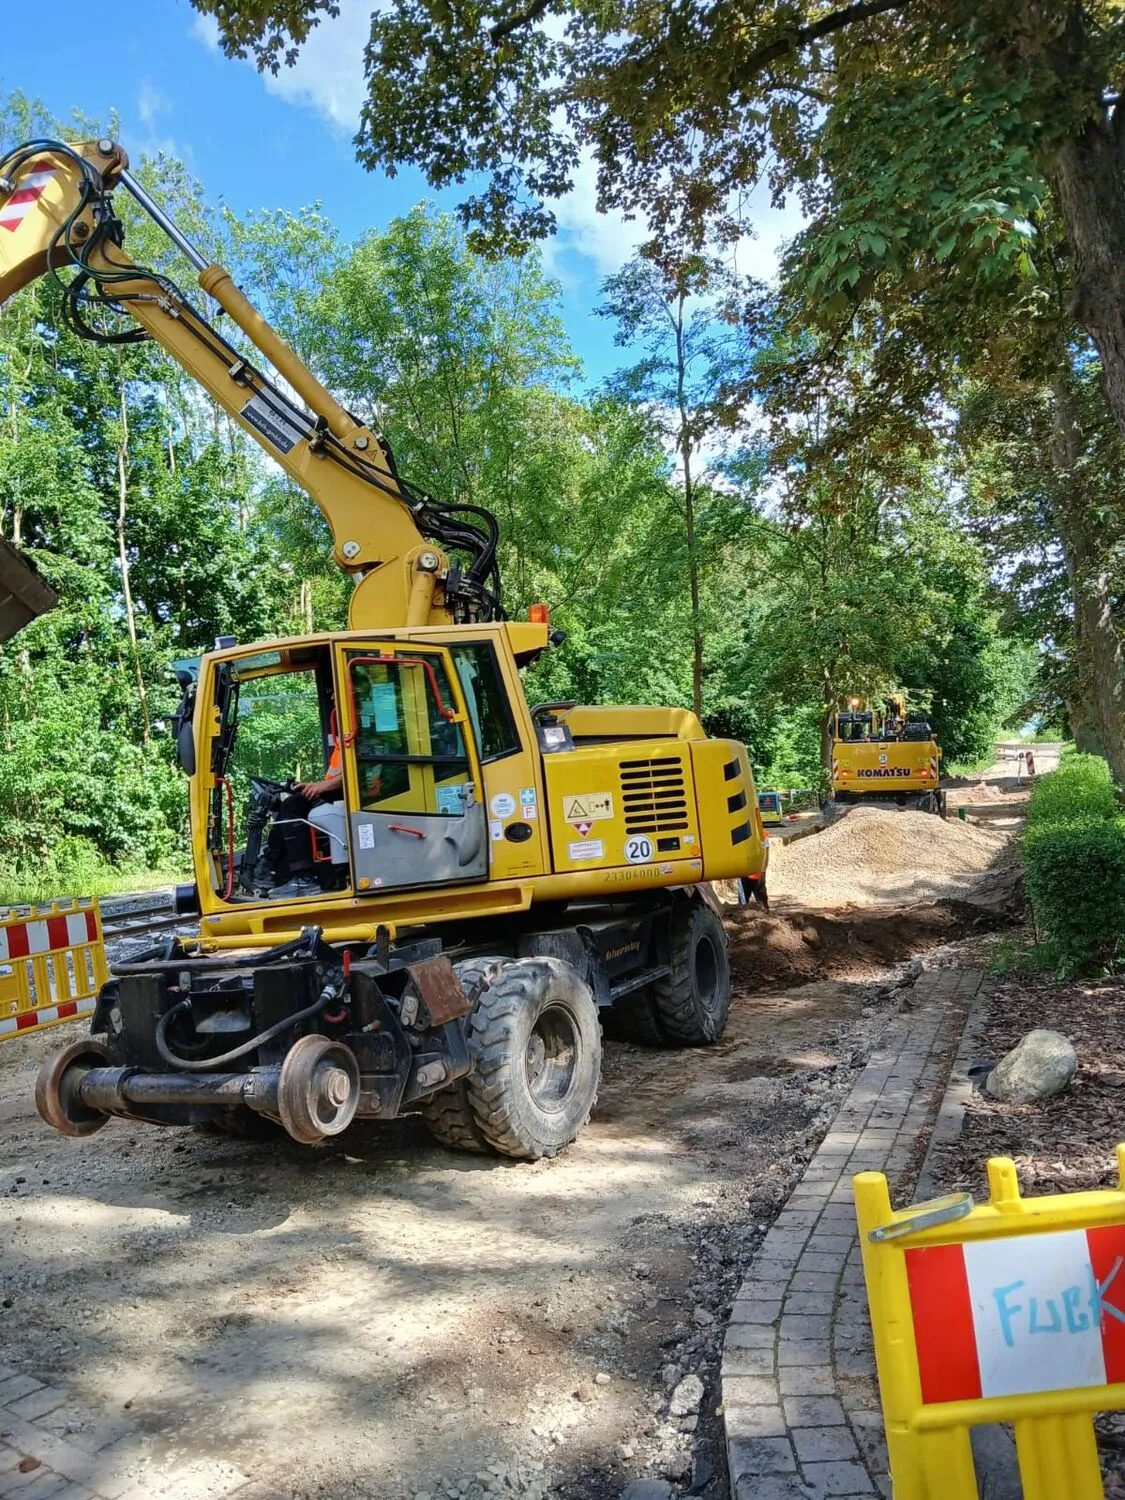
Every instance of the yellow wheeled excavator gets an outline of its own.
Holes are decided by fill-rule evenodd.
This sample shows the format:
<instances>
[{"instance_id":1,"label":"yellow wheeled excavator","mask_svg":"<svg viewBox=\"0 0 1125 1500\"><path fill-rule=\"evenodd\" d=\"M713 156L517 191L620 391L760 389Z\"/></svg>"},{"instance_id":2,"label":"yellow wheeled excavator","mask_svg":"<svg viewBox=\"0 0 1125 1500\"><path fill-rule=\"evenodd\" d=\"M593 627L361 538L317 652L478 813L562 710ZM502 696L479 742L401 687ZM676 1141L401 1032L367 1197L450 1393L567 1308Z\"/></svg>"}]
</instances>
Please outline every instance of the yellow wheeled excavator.
<instances>
[{"instance_id":1,"label":"yellow wheeled excavator","mask_svg":"<svg viewBox=\"0 0 1125 1500\"><path fill-rule=\"evenodd\" d=\"M245 298L225 269L207 262L130 174L124 151L112 140L73 144L38 139L0 156L0 303L43 274L62 283L64 316L78 334L105 341L154 338L318 505L332 530L335 561L355 579L347 631L245 645L231 640L178 669L184 696L175 727L179 760L188 777L194 884L177 892L178 911L199 918L199 940L169 939L113 968L86 1037L44 1063L35 1092L41 1116L64 1134L88 1135L113 1116L239 1132L279 1123L297 1140L317 1144L361 1118L421 1111L435 1137L451 1146L531 1158L553 1155L576 1137L595 1100L601 1062L600 1017L630 1038L657 1045L708 1044L723 1034L731 992L725 934L708 883L721 878L764 900L767 853L746 748L706 736L694 714L676 708L527 704L519 673L558 641L541 606L522 621L504 617L496 559L497 525L485 510L435 501L400 478L386 442L341 406ZM272 368L267 375L164 275L133 263L113 202L127 191L195 267L201 287ZM296 781L275 774L280 743Z\"/></svg>"},{"instance_id":2,"label":"yellow wheeled excavator","mask_svg":"<svg viewBox=\"0 0 1125 1500\"><path fill-rule=\"evenodd\" d=\"M926 718L907 711L905 692L889 695L882 712L862 697L849 698L845 706L833 714L831 722L831 784L834 801L872 806L888 803L945 816L946 796L940 785L942 751Z\"/></svg>"}]
</instances>

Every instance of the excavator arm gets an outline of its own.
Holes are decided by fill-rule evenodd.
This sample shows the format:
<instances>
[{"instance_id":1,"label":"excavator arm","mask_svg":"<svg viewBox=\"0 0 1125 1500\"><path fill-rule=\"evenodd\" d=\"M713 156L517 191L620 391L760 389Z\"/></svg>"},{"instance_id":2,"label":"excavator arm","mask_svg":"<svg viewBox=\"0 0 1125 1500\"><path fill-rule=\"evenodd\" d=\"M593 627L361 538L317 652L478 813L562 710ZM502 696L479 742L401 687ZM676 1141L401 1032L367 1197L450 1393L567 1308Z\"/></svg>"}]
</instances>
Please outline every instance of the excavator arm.
<instances>
[{"instance_id":1,"label":"excavator arm","mask_svg":"<svg viewBox=\"0 0 1125 1500\"><path fill-rule=\"evenodd\" d=\"M227 270L206 260L130 174L124 150L110 139L71 145L42 139L0 155L0 304L39 276L52 275L63 283L66 320L79 335L101 342L130 342L149 337L159 343L317 504L332 530L335 562L358 579L348 612L351 629L468 622L501 617L496 557L497 525L489 512L472 506L443 504L411 488L397 473L388 444L342 407L240 291ZM282 379L275 380L246 359L168 277L135 264L126 251L123 225L114 212L113 195L118 188L128 191L190 261L202 287ZM107 331L90 321L107 311L130 318L133 326Z\"/></svg>"}]
</instances>

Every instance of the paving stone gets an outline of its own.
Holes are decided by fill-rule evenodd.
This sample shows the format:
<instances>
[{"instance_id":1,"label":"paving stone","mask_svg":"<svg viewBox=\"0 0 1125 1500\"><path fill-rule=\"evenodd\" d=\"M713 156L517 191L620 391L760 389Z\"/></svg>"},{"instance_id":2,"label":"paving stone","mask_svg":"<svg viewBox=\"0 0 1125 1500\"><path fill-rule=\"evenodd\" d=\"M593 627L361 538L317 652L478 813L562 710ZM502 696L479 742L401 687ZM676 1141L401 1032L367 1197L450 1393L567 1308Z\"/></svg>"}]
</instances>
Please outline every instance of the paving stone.
<instances>
[{"instance_id":1,"label":"paving stone","mask_svg":"<svg viewBox=\"0 0 1125 1500\"><path fill-rule=\"evenodd\" d=\"M787 1278L780 1278L767 1281L749 1277L743 1283L738 1294L738 1301L751 1301L778 1300L784 1295L788 1288L789 1283Z\"/></svg>"},{"instance_id":2,"label":"paving stone","mask_svg":"<svg viewBox=\"0 0 1125 1500\"><path fill-rule=\"evenodd\" d=\"M860 1454L850 1430L846 1426L830 1427L794 1428L791 1435L802 1468L810 1462L824 1461L859 1460Z\"/></svg>"},{"instance_id":3,"label":"paving stone","mask_svg":"<svg viewBox=\"0 0 1125 1500\"><path fill-rule=\"evenodd\" d=\"M17 1449L12 1447L6 1443L0 1441L0 1475L11 1469L16 1468L24 1455Z\"/></svg>"},{"instance_id":4,"label":"paving stone","mask_svg":"<svg viewBox=\"0 0 1125 1500\"><path fill-rule=\"evenodd\" d=\"M811 1494L818 1500L822 1497L873 1495L875 1491L872 1481L861 1464L852 1462L832 1462L802 1464L802 1474Z\"/></svg>"},{"instance_id":5,"label":"paving stone","mask_svg":"<svg viewBox=\"0 0 1125 1500\"><path fill-rule=\"evenodd\" d=\"M0 1383L0 1405L7 1405L34 1391L39 1390L43 1383L30 1376L22 1374L13 1374Z\"/></svg>"},{"instance_id":6,"label":"paving stone","mask_svg":"<svg viewBox=\"0 0 1125 1500\"><path fill-rule=\"evenodd\" d=\"M47 1465L71 1480L81 1483L89 1483L96 1464L95 1458L62 1439L54 1436L14 1414L5 1413L4 1426L8 1431L10 1444L38 1457ZM116 1500L111 1495L107 1500Z\"/></svg>"},{"instance_id":7,"label":"paving stone","mask_svg":"<svg viewBox=\"0 0 1125 1500\"><path fill-rule=\"evenodd\" d=\"M785 1315L796 1314L831 1315L835 1305L835 1299L831 1291L795 1291L789 1293L784 1302L784 1311Z\"/></svg>"},{"instance_id":8,"label":"paving stone","mask_svg":"<svg viewBox=\"0 0 1125 1500\"><path fill-rule=\"evenodd\" d=\"M98 1500L91 1490L82 1485L71 1482L67 1482L64 1488L51 1497L51 1500Z\"/></svg>"},{"instance_id":9,"label":"paving stone","mask_svg":"<svg viewBox=\"0 0 1125 1500\"><path fill-rule=\"evenodd\" d=\"M778 1406L729 1406L724 1402L726 1427L728 1439L737 1438L749 1439L756 1438L787 1438L788 1429L782 1409Z\"/></svg>"},{"instance_id":10,"label":"paving stone","mask_svg":"<svg viewBox=\"0 0 1125 1500\"><path fill-rule=\"evenodd\" d=\"M792 1259L783 1260L771 1259L755 1256L746 1280L753 1282L788 1281L792 1273Z\"/></svg>"},{"instance_id":11,"label":"paving stone","mask_svg":"<svg viewBox=\"0 0 1125 1500\"><path fill-rule=\"evenodd\" d=\"M832 1292L838 1284L840 1277L838 1272L811 1271L799 1269L794 1274L790 1284L792 1292Z\"/></svg>"},{"instance_id":12,"label":"paving stone","mask_svg":"<svg viewBox=\"0 0 1125 1500\"><path fill-rule=\"evenodd\" d=\"M778 1365L812 1366L829 1369L832 1362L826 1341L812 1339L810 1340L779 1340L777 1346Z\"/></svg>"},{"instance_id":13,"label":"paving stone","mask_svg":"<svg viewBox=\"0 0 1125 1500\"><path fill-rule=\"evenodd\" d=\"M831 1396L836 1394L836 1385L833 1370L802 1366L784 1366L778 1370L778 1385L782 1396Z\"/></svg>"},{"instance_id":14,"label":"paving stone","mask_svg":"<svg viewBox=\"0 0 1125 1500\"><path fill-rule=\"evenodd\" d=\"M827 1397L797 1396L784 1399L784 1408L790 1427L822 1427L845 1423L845 1417L842 1405L835 1396Z\"/></svg>"},{"instance_id":15,"label":"paving stone","mask_svg":"<svg viewBox=\"0 0 1125 1500\"><path fill-rule=\"evenodd\" d=\"M736 1304L739 1308L739 1322L745 1324L771 1325L777 1322L781 1315L781 1298L742 1302L740 1298Z\"/></svg>"},{"instance_id":16,"label":"paving stone","mask_svg":"<svg viewBox=\"0 0 1125 1500\"><path fill-rule=\"evenodd\" d=\"M783 1314L779 1327L779 1335L781 1339L799 1339L815 1338L828 1340L832 1321L829 1315L816 1315L791 1312L787 1311Z\"/></svg>"},{"instance_id":17,"label":"paving stone","mask_svg":"<svg viewBox=\"0 0 1125 1500\"><path fill-rule=\"evenodd\" d=\"M799 1254L809 1236L803 1231L791 1231L770 1229L764 1238L761 1245L760 1254L780 1259L795 1257Z\"/></svg>"},{"instance_id":18,"label":"paving stone","mask_svg":"<svg viewBox=\"0 0 1125 1500\"><path fill-rule=\"evenodd\" d=\"M778 1387L772 1376L767 1377L728 1375L724 1369L722 1381L722 1393L724 1406L748 1407L776 1405L778 1400Z\"/></svg>"},{"instance_id":19,"label":"paving stone","mask_svg":"<svg viewBox=\"0 0 1125 1500\"><path fill-rule=\"evenodd\" d=\"M806 1500L810 1493L796 1475L790 1476L777 1476L751 1477L737 1482L735 1493L735 1500Z\"/></svg>"},{"instance_id":20,"label":"paving stone","mask_svg":"<svg viewBox=\"0 0 1125 1500\"><path fill-rule=\"evenodd\" d=\"M21 1500L50 1500L67 1485L68 1481L62 1476L50 1470L41 1470L37 1481L18 1492Z\"/></svg>"},{"instance_id":21,"label":"paving stone","mask_svg":"<svg viewBox=\"0 0 1125 1500\"><path fill-rule=\"evenodd\" d=\"M818 1271L838 1274L843 1269L846 1259L846 1252L842 1250L827 1252L817 1252L806 1249L802 1254L797 1264L799 1271Z\"/></svg>"},{"instance_id":22,"label":"paving stone","mask_svg":"<svg viewBox=\"0 0 1125 1500\"><path fill-rule=\"evenodd\" d=\"M34 1469L22 1473L18 1467L9 1470L0 1476L0 1496L16 1496L26 1492L32 1484L44 1477L55 1477L50 1469L41 1465Z\"/></svg>"},{"instance_id":23,"label":"paving stone","mask_svg":"<svg viewBox=\"0 0 1125 1500\"><path fill-rule=\"evenodd\" d=\"M857 1241L857 1235L854 1230L850 1233L836 1232L838 1233L826 1232L822 1233L818 1230L809 1240L807 1248L812 1253L825 1253L848 1252Z\"/></svg>"},{"instance_id":24,"label":"paving stone","mask_svg":"<svg viewBox=\"0 0 1125 1500\"><path fill-rule=\"evenodd\" d=\"M722 1368L724 1377L728 1375L772 1376L774 1371L774 1353L772 1348L750 1349L728 1348L724 1350Z\"/></svg>"},{"instance_id":25,"label":"paving stone","mask_svg":"<svg viewBox=\"0 0 1125 1500\"><path fill-rule=\"evenodd\" d=\"M736 1439L730 1443L729 1460L731 1476L736 1481L749 1476L784 1473L796 1474L796 1466L791 1445L787 1437L775 1438Z\"/></svg>"},{"instance_id":26,"label":"paving stone","mask_svg":"<svg viewBox=\"0 0 1125 1500\"><path fill-rule=\"evenodd\" d=\"M727 1328L724 1344L727 1349L762 1348L773 1348L776 1340L774 1329L769 1326L741 1323L733 1323Z\"/></svg>"},{"instance_id":27,"label":"paving stone","mask_svg":"<svg viewBox=\"0 0 1125 1500\"><path fill-rule=\"evenodd\" d=\"M69 1400L67 1393L54 1387L44 1386L38 1390L9 1403L10 1409L22 1417L31 1420L45 1416Z\"/></svg>"}]
</instances>

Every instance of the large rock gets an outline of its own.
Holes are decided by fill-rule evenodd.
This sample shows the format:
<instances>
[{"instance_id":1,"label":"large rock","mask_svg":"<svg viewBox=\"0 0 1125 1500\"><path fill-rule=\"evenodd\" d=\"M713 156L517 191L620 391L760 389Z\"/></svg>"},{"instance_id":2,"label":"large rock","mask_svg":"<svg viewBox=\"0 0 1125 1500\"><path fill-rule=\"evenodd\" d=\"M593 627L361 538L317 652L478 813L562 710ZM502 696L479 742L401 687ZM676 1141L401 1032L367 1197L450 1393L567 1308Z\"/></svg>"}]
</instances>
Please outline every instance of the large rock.
<instances>
[{"instance_id":1,"label":"large rock","mask_svg":"<svg viewBox=\"0 0 1125 1500\"><path fill-rule=\"evenodd\" d=\"M673 1492L671 1485L663 1481L647 1479L632 1480L621 1493L620 1500L672 1500Z\"/></svg>"},{"instance_id":2,"label":"large rock","mask_svg":"<svg viewBox=\"0 0 1125 1500\"><path fill-rule=\"evenodd\" d=\"M1074 1047L1066 1037L1052 1030L1037 1029L1030 1032L1004 1057L988 1076L986 1086L988 1092L1002 1101L1014 1103L1030 1103L1048 1099L1062 1093L1069 1085L1077 1069L1077 1057Z\"/></svg>"}]
</instances>

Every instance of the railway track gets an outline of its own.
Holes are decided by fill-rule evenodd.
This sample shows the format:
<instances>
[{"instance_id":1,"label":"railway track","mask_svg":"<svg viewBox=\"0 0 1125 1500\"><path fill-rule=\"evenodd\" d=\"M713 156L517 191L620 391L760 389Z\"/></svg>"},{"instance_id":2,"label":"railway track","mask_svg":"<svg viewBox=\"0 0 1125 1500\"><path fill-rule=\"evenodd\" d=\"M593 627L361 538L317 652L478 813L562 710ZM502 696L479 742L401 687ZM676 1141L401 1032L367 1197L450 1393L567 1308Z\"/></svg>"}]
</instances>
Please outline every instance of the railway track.
<instances>
[{"instance_id":1,"label":"railway track","mask_svg":"<svg viewBox=\"0 0 1125 1500\"><path fill-rule=\"evenodd\" d=\"M172 908L172 897L169 891L104 898L100 903L105 941L110 944L126 939L132 940L178 929L190 930L198 926L191 919L175 914Z\"/></svg>"}]
</instances>

